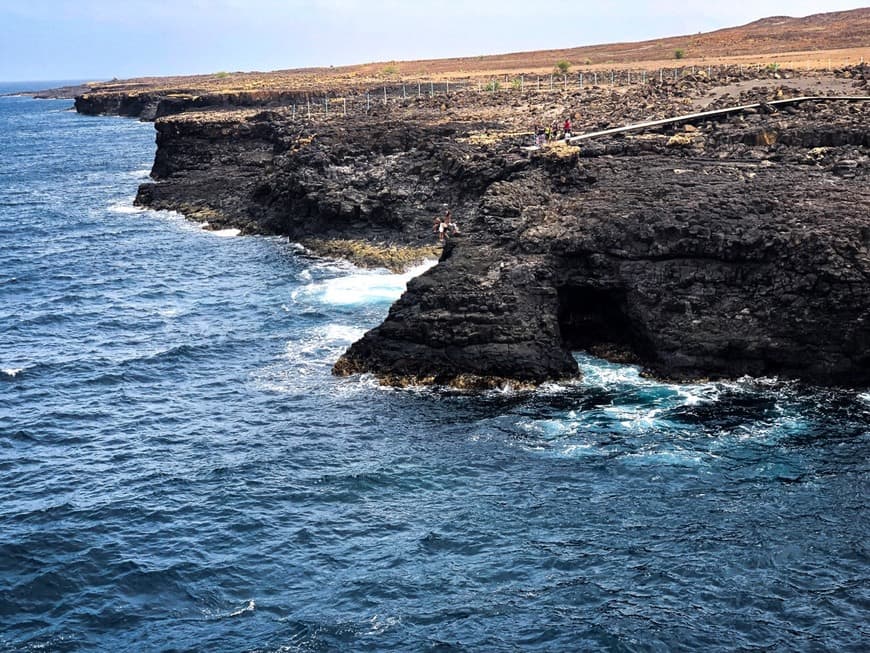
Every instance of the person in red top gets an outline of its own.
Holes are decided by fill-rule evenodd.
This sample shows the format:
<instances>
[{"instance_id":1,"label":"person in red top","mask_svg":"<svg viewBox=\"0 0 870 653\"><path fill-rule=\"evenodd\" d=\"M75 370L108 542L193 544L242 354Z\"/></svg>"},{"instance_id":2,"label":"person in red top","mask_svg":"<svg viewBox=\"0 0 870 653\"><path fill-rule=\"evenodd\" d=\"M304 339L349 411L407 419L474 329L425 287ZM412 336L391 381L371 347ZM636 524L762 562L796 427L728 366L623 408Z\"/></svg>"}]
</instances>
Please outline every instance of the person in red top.
<instances>
[{"instance_id":1,"label":"person in red top","mask_svg":"<svg viewBox=\"0 0 870 653\"><path fill-rule=\"evenodd\" d=\"M564 126L564 130L563 128L565 139L567 140L571 135L571 122L570 117L569 117L565 119Z\"/></svg>"}]
</instances>

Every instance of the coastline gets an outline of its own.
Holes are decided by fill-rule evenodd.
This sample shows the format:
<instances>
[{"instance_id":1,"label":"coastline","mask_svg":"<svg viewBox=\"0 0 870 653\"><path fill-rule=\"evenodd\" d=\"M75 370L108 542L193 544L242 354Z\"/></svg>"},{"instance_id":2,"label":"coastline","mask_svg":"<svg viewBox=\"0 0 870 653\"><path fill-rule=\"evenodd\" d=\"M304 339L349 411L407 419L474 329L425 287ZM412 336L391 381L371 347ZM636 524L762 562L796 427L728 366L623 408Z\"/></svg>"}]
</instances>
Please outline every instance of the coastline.
<instances>
[{"instance_id":1,"label":"coastline","mask_svg":"<svg viewBox=\"0 0 870 653\"><path fill-rule=\"evenodd\" d=\"M668 379L725 378L774 375L836 385L869 385L870 300L861 285L870 268L865 242L868 164L867 103L813 100L778 109L767 102L820 92L867 94L868 66L855 66L831 75L774 69L747 71L729 67L613 89L595 86L544 94L455 90L450 95L399 99L350 116L301 117L295 106L188 109L156 119L158 150L150 182L139 187L137 205L177 210L214 228L284 235L318 253L400 271L439 252L433 247L432 218L451 208L464 234L443 248L438 265L411 283L384 323L349 348L333 369L339 375L370 372L389 385L435 384L485 388L511 382L526 386L575 377L579 372L570 350L601 350L611 359L636 361L652 376ZM700 110L753 103L760 107L741 114L584 141L573 147L558 141L533 149L530 125L569 116L581 132Z\"/></svg>"}]
</instances>

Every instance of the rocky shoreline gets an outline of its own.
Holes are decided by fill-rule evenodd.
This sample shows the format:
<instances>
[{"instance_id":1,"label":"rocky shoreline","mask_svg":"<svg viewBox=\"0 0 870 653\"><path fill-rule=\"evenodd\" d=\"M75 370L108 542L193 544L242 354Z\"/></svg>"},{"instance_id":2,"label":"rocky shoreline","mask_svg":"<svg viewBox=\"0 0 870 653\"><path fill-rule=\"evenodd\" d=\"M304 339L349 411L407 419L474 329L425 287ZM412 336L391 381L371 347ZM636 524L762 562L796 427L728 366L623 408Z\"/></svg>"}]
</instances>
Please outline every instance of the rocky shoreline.
<instances>
[{"instance_id":1,"label":"rocky shoreline","mask_svg":"<svg viewBox=\"0 0 870 653\"><path fill-rule=\"evenodd\" d=\"M269 106L248 107L236 98L223 98L206 108L180 99L138 99L139 116L156 117L158 149L150 183L141 185L136 201L140 205L180 211L215 228L236 227L247 233L282 234L329 255L359 254L355 260L400 268L433 253L432 219L450 206L464 232L444 246L438 265L412 281L383 323L352 346L334 366L337 374L371 373L391 385L430 383L476 388L512 383L532 385L579 374L570 351L581 349L640 364L657 376L680 379L773 375L847 386L870 386L870 103L823 99L777 109L763 103L803 95L866 95L870 67L856 66L831 76L780 71L725 71L711 79L704 72L625 88L591 87L549 94L464 92L442 97L417 97L326 120L305 120L279 96L261 97ZM581 142L577 147L559 143L531 150L530 125L573 116L577 132L749 102L762 102L761 109L718 120ZM135 114L133 100L114 98L76 100L79 111Z\"/></svg>"}]
</instances>

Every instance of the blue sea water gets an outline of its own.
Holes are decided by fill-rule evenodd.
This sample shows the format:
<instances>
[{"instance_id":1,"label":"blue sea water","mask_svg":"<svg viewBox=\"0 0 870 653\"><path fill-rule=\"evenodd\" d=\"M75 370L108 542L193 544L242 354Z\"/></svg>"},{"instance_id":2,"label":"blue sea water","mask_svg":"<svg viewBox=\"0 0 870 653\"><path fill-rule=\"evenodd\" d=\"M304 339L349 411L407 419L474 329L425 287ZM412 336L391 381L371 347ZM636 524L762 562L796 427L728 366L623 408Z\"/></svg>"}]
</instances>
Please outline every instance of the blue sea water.
<instances>
[{"instance_id":1,"label":"blue sea water","mask_svg":"<svg viewBox=\"0 0 870 653\"><path fill-rule=\"evenodd\" d=\"M866 389L833 391L763 378L677 386L644 379L633 369L578 354L585 380L528 393L505 391L471 395L431 390L389 391L364 378L334 379L329 368L346 346L381 320L408 278L311 258L286 240L208 232L172 213L136 210L131 204L137 185L146 179L154 153L154 126L125 119L77 116L68 102L0 97L0 651L453 651L866 650L870 639L869 507L870 395Z\"/></svg>"}]
</instances>

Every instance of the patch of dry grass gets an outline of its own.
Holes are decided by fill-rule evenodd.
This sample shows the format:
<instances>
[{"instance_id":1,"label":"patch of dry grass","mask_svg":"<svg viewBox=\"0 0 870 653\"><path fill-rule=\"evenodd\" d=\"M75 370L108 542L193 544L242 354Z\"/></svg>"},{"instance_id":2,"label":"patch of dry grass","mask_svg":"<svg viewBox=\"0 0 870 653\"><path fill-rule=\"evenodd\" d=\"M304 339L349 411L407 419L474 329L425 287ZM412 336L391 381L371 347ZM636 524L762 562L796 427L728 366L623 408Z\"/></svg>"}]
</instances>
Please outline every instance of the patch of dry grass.
<instances>
[{"instance_id":1,"label":"patch of dry grass","mask_svg":"<svg viewBox=\"0 0 870 653\"><path fill-rule=\"evenodd\" d=\"M441 252L441 246L426 246L422 247L402 246L391 244L381 244L358 240L336 239L332 240L318 239L310 239L300 243L315 255L333 258L343 258L361 267L372 268L377 267L384 267L394 272L400 273L419 265L426 260L439 259Z\"/></svg>"}]
</instances>

